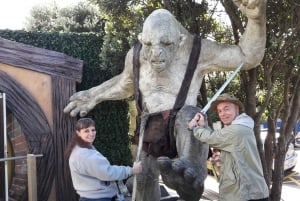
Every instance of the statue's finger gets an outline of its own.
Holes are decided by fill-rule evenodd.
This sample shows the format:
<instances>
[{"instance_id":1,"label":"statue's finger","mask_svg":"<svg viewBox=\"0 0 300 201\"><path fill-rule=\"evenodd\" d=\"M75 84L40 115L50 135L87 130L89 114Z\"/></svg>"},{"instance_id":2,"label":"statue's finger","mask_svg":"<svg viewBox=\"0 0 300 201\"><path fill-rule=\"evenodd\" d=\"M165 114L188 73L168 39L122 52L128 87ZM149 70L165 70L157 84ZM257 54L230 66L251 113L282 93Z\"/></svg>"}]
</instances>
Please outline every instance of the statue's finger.
<instances>
[{"instance_id":1,"label":"statue's finger","mask_svg":"<svg viewBox=\"0 0 300 201\"><path fill-rule=\"evenodd\" d=\"M89 112L91 110L95 107L96 103L92 100L90 100L87 105L87 107L86 107Z\"/></svg>"},{"instance_id":2,"label":"statue's finger","mask_svg":"<svg viewBox=\"0 0 300 201\"><path fill-rule=\"evenodd\" d=\"M80 111L80 117L82 117L86 116L88 112L86 111Z\"/></svg>"},{"instance_id":3,"label":"statue's finger","mask_svg":"<svg viewBox=\"0 0 300 201\"><path fill-rule=\"evenodd\" d=\"M80 96L79 92L78 92L74 94L69 98L69 101L73 101L77 99L78 99L79 95Z\"/></svg>"},{"instance_id":4,"label":"statue's finger","mask_svg":"<svg viewBox=\"0 0 300 201\"><path fill-rule=\"evenodd\" d=\"M77 107L73 109L70 113L70 114L72 117L76 117L76 116L80 111L81 110L80 107Z\"/></svg>"},{"instance_id":5,"label":"statue's finger","mask_svg":"<svg viewBox=\"0 0 300 201\"><path fill-rule=\"evenodd\" d=\"M70 102L64 109L63 111L64 113L68 113L76 107L76 104L74 102Z\"/></svg>"},{"instance_id":6,"label":"statue's finger","mask_svg":"<svg viewBox=\"0 0 300 201\"><path fill-rule=\"evenodd\" d=\"M87 98L86 91L80 91L75 93L68 99L71 101L82 100L86 98Z\"/></svg>"}]
</instances>

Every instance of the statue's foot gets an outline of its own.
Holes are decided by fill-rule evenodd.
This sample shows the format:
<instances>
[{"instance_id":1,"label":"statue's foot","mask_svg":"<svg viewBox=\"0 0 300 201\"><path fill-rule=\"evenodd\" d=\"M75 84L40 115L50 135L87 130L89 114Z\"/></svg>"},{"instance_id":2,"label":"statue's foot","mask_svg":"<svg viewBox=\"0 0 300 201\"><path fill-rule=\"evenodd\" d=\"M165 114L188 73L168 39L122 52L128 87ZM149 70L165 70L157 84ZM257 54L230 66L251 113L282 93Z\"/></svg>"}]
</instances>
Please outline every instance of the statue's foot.
<instances>
[{"instance_id":1,"label":"statue's foot","mask_svg":"<svg viewBox=\"0 0 300 201\"><path fill-rule=\"evenodd\" d=\"M201 176L201 172L188 161L184 159L178 159L174 160L174 161L167 157L159 157L157 160L161 174L162 179L167 186L177 191L178 195L183 199L187 201L199 201L203 192L204 186L204 180L206 175L206 171Z\"/></svg>"}]
</instances>

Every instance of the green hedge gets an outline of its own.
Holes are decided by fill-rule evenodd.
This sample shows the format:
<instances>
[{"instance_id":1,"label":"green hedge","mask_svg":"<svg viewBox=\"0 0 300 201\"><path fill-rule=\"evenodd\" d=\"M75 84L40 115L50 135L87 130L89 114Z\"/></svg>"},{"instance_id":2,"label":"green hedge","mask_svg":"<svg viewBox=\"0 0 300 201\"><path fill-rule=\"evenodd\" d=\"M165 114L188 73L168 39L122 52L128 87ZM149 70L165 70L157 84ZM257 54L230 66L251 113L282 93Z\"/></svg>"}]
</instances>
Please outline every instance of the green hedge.
<instances>
[{"instance_id":1,"label":"green hedge","mask_svg":"<svg viewBox=\"0 0 300 201\"><path fill-rule=\"evenodd\" d=\"M46 49L64 53L70 56L84 60L83 75L82 82L76 86L78 91L85 90L100 84L112 77L111 72L108 68L107 70L100 68L101 61L99 56L101 52L101 48L103 43L103 36L97 33L68 33L46 32L32 32L5 30L0 30L0 37L14 41ZM88 116L93 118L96 122L97 136L95 142L96 148L110 160L112 164L124 165L128 165L132 164L132 159L130 149L130 144L128 134L129 121L128 112L128 105L126 101L108 101L97 105L88 115Z\"/></svg>"}]
</instances>

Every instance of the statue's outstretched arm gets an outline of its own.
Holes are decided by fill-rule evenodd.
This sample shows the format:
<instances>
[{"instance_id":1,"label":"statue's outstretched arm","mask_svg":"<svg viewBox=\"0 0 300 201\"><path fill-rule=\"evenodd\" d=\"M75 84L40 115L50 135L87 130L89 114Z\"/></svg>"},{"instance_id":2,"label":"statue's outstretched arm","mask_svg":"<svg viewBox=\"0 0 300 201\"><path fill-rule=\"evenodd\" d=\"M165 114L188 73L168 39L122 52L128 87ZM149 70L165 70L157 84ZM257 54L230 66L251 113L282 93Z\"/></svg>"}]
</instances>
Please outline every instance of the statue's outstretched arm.
<instances>
[{"instance_id":1,"label":"statue's outstretched arm","mask_svg":"<svg viewBox=\"0 0 300 201\"><path fill-rule=\"evenodd\" d=\"M267 0L240 0L234 2L239 8L243 14L247 16L248 20L246 29L239 43L240 48L241 47L242 51L245 56L244 62L249 68L255 67L260 63L263 58L265 50L266 38L266 6Z\"/></svg>"},{"instance_id":2,"label":"statue's outstretched arm","mask_svg":"<svg viewBox=\"0 0 300 201\"><path fill-rule=\"evenodd\" d=\"M263 58L265 50L266 38L266 0L234 0L234 2L239 8L243 14L247 16L248 19L247 24L245 31L242 36L238 45L232 45L217 43L214 41L204 39L202 43L202 57L200 57L200 61L201 69L200 73L205 73L215 71L233 70L242 63L244 63L243 69L249 69L258 66Z\"/></svg>"},{"instance_id":3,"label":"statue's outstretched arm","mask_svg":"<svg viewBox=\"0 0 300 201\"><path fill-rule=\"evenodd\" d=\"M75 93L70 97L68 105L64 109L64 113L70 113L71 116L75 116L79 113L80 117L84 116L91 110L99 103L108 100L119 100L124 99L133 95L134 89L133 80L132 63L130 58L132 58L132 50L127 55L125 62L125 67L122 73L106 81L99 85L84 91L80 91Z\"/></svg>"}]
</instances>

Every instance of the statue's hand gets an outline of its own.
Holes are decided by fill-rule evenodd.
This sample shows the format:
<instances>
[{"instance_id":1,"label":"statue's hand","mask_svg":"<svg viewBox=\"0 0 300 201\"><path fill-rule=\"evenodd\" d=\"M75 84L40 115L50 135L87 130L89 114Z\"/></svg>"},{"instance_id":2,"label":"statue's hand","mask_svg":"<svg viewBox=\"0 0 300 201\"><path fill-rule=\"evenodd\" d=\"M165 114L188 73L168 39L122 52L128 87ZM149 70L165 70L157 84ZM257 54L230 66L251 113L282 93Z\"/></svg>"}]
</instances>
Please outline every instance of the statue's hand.
<instances>
[{"instance_id":1,"label":"statue's hand","mask_svg":"<svg viewBox=\"0 0 300 201\"><path fill-rule=\"evenodd\" d=\"M247 16L247 18L252 19L258 19L262 17L265 17L266 13L266 6L267 0L233 0L233 1L239 8L243 14Z\"/></svg>"},{"instance_id":2,"label":"statue's hand","mask_svg":"<svg viewBox=\"0 0 300 201\"><path fill-rule=\"evenodd\" d=\"M81 91L74 94L70 97L69 101L70 101L68 105L63 109L64 113L70 113L71 116L74 117L79 113L80 116L82 117L86 115L90 110L94 108L96 104L93 97L91 95L88 90L84 91Z\"/></svg>"}]
</instances>

